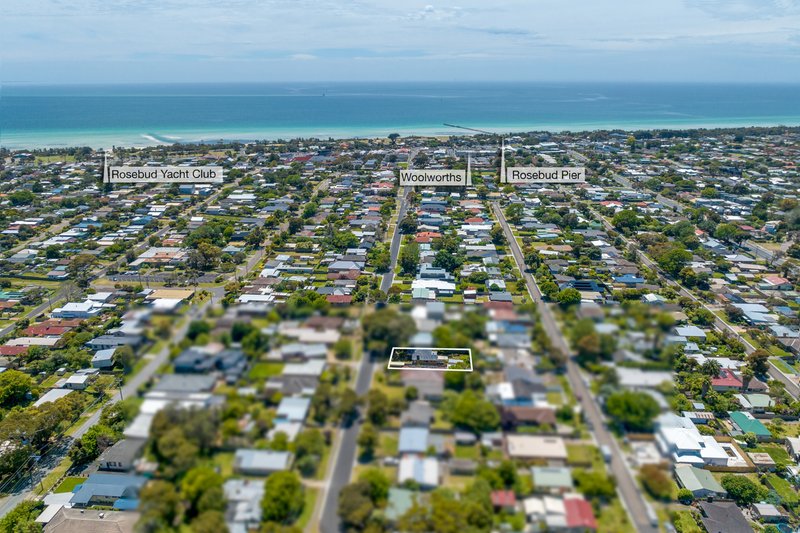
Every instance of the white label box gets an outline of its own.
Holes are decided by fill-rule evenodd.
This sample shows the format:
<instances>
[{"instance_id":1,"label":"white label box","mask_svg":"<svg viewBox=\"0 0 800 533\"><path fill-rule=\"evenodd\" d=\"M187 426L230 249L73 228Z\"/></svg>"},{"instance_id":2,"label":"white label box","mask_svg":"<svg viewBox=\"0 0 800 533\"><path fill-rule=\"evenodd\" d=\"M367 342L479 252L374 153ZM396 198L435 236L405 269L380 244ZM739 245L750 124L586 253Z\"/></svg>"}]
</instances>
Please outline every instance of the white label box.
<instances>
[{"instance_id":1,"label":"white label box","mask_svg":"<svg viewBox=\"0 0 800 533\"><path fill-rule=\"evenodd\" d=\"M223 183L223 166L173 166L155 167L111 166L106 168L106 182L111 183L176 183L180 184L189 183Z\"/></svg>"},{"instance_id":2,"label":"white label box","mask_svg":"<svg viewBox=\"0 0 800 533\"><path fill-rule=\"evenodd\" d=\"M547 183L566 184L570 184L585 183L586 175L586 171L585 167L510 167L506 169L506 183L513 184Z\"/></svg>"}]
</instances>

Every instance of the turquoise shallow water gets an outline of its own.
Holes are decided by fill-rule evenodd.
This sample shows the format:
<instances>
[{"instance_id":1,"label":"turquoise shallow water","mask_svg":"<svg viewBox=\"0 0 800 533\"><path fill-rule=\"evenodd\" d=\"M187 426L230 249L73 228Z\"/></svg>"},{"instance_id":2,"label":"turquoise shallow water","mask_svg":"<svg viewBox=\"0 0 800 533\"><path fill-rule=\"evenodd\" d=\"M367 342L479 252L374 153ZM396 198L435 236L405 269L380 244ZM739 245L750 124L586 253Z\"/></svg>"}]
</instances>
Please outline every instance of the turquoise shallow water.
<instances>
[{"instance_id":1,"label":"turquoise shallow water","mask_svg":"<svg viewBox=\"0 0 800 533\"><path fill-rule=\"evenodd\" d=\"M800 125L800 85L639 84L425 83L388 84L382 83L286 84L219 84L71 86L4 86L0 95L0 147L25 148L87 145L95 147L142 146L180 141L245 140L308 137L384 136L396 131L402 135L459 133L442 123L454 123L501 132L533 130L574 131L610 128L631 129L774 125Z\"/></svg>"}]
</instances>

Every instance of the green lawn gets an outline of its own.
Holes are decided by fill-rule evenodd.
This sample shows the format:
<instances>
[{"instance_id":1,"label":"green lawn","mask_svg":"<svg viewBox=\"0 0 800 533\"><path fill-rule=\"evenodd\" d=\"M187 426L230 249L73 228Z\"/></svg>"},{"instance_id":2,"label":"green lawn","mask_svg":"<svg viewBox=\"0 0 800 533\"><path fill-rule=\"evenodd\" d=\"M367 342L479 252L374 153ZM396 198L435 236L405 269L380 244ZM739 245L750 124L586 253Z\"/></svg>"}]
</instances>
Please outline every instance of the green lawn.
<instances>
[{"instance_id":1,"label":"green lawn","mask_svg":"<svg viewBox=\"0 0 800 533\"><path fill-rule=\"evenodd\" d=\"M474 482L475 478L472 476L454 475L447 476L444 484L445 486L453 489L460 490Z\"/></svg>"},{"instance_id":2,"label":"green lawn","mask_svg":"<svg viewBox=\"0 0 800 533\"><path fill-rule=\"evenodd\" d=\"M72 461L69 457L65 457L59 465L54 468L45 478L41 480L34 490L35 494L42 495L46 494L55 484L72 466Z\"/></svg>"},{"instance_id":3,"label":"green lawn","mask_svg":"<svg viewBox=\"0 0 800 533\"><path fill-rule=\"evenodd\" d=\"M395 399L404 398L405 392L405 388L401 386L397 386L389 385L384 380L380 380L376 377L381 374L376 373L373 379L372 387L382 390L386 395L390 399Z\"/></svg>"},{"instance_id":4,"label":"green lawn","mask_svg":"<svg viewBox=\"0 0 800 533\"><path fill-rule=\"evenodd\" d=\"M66 376L51 375L46 379L40 385L42 389L49 389L55 386L58 381Z\"/></svg>"},{"instance_id":5,"label":"green lawn","mask_svg":"<svg viewBox=\"0 0 800 533\"><path fill-rule=\"evenodd\" d=\"M678 533L702 533L705 531L696 521L691 511L677 511L672 514L672 521L674 526Z\"/></svg>"},{"instance_id":6,"label":"green lawn","mask_svg":"<svg viewBox=\"0 0 800 533\"><path fill-rule=\"evenodd\" d=\"M777 463L781 463L787 465L791 463L791 461L788 453L783 446L776 444L760 444L760 445L751 450L757 452L768 453L773 460Z\"/></svg>"},{"instance_id":7,"label":"green lawn","mask_svg":"<svg viewBox=\"0 0 800 533\"><path fill-rule=\"evenodd\" d=\"M480 454L479 450L477 446L469 446L457 445L454 452L454 457L460 459L464 459L477 460Z\"/></svg>"},{"instance_id":8,"label":"green lawn","mask_svg":"<svg viewBox=\"0 0 800 533\"><path fill-rule=\"evenodd\" d=\"M631 523L626 511L622 506L619 499L615 499L611 504L602 507L598 519L598 533L635 533L635 528Z\"/></svg>"},{"instance_id":9,"label":"green lawn","mask_svg":"<svg viewBox=\"0 0 800 533\"><path fill-rule=\"evenodd\" d=\"M774 474L770 474L767 478L767 485L773 488L780 498L783 504L792 507L797 505L800 501L797 493L788 481Z\"/></svg>"},{"instance_id":10,"label":"green lawn","mask_svg":"<svg viewBox=\"0 0 800 533\"><path fill-rule=\"evenodd\" d=\"M301 530L304 530L311 518L314 511L315 504L319 490L313 488L305 487L304 495L305 499L304 508L295 525Z\"/></svg>"},{"instance_id":11,"label":"green lawn","mask_svg":"<svg viewBox=\"0 0 800 533\"><path fill-rule=\"evenodd\" d=\"M326 474L330 457L331 450L331 446L325 446L323 454L321 458L314 476L314 479L323 480Z\"/></svg>"},{"instance_id":12,"label":"green lawn","mask_svg":"<svg viewBox=\"0 0 800 533\"><path fill-rule=\"evenodd\" d=\"M255 380L264 380L280 374L284 367L284 363L270 362L257 362L250 371L249 374L250 379Z\"/></svg>"},{"instance_id":13,"label":"green lawn","mask_svg":"<svg viewBox=\"0 0 800 533\"><path fill-rule=\"evenodd\" d=\"M434 421L431 428L446 431L450 431L453 427L452 423L444 419L443 413L438 408L434 412Z\"/></svg>"},{"instance_id":14,"label":"green lawn","mask_svg":"<svg viewBox=\"0 0 800 533\"><path fill-rule=\"evenodd\" d=\"M214 455L211 461L213 467L218 467L222 477L227 479L233 475L234 452L222 452Z\"/></svg>"},{"instance_id":15,"label":"green lawn","mask_svg":"<svg viewBox=\"0 0 800 533\"><path fill-rule=\"evenodd\" d=\"M379 449L377 450L377 454L382 457L393 457L397 455L398 451L398 437L394 434L388 434L382 433L380 436L380 440Z\"/></svg>"},{"instance_id":16,"label":"green lawn","mask_svg":"<svg viewBox=\"0 0 800 533\"><path fill-rule=\"evenodd\" d=\"M792 375L796 373L794 369L787 363L783 359L779 358L770 358L770 362L771 362L780 370L784 373L788 375Z\"/></svg>"},{"instance_id":17,"label":"green lawn","mask_svg":"<svg viewBox=\"0 0 800 533\"><path fill-rule=\"evenodd\" d=\"M591 466L599 467L602 471L603 467L603 460L598 448L592 445L580 444L567 444L567 461L570 465Z\"/></svg>"},{"instance_id":18,"label":"green lawn","mask_svg":"<svg viewBox=\"0 0 800 533\"><path fill-rule=\"evenodd\" d=\"M554 406L558 406L562 405L563 401L563 395L559 392L551 392L546 392L547 402Z\"/></svg>"},{"instance_id":19,"label":"green lawn","mask_svg":"<svg viewBox=\"0 0 800 533\"><path fill-rule=\"evenodd\" d=\"M86 478L80 477L66 477L54 490L53 492L58 493L62 493L71 492L78 485L84 482Z\"/></svg>"}]
</instances>

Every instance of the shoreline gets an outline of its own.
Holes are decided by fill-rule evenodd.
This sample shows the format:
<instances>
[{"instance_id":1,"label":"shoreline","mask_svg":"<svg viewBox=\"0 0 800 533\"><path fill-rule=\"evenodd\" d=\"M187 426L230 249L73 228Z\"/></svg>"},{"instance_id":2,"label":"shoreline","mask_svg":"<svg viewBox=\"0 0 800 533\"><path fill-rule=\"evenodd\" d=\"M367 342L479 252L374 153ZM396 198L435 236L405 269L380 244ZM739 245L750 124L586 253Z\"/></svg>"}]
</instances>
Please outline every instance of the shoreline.
<instances>
[{"instance_id":1,"label":"shoreline","mask_svg":"<svg viewBox=\"0 0 800 533\"><path fill-rule=\"evenodd\" d=\"M297 139L373 139L385 137L391 133L399 133L402 137L417 136L468 136L472 134L441 125L419 125L398 127L384 126L294 128L262 128L239 131L235 127L213 131L203 131L199 129L177 129L164 132L144 132L136 130L35 132L0 132L0 148L16 151L51 149L66 149L88 146L94 149L109 149L115 146L123 148L145 148L175 144L215 144L236 142L243 143ZM494 130L499 134L512 135L531 132L556 133L575 133L614 130L628 132L664 130L680 130L776 127L800 127L800 117L786 117L782 120L771 117L738 118L726 120L698 121L690 120L550 123L528 124L471 124L476 128Z\"/></svg>"}]
</instances>

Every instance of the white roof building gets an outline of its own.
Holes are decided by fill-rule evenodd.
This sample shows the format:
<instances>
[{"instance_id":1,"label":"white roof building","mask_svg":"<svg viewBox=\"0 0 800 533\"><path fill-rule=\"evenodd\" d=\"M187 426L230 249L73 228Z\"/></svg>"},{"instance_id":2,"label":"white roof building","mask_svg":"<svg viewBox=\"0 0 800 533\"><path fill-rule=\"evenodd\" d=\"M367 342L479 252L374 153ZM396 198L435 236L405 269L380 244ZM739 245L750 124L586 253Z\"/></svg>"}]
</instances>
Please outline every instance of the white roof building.
<instances>
[{"instance_id":1,"label":"white roof building","mask_svg":"<svg viewBox=\"0 0 800 533\"><path fill-rule=\"evenodd\" d=\"M668 457L676 464L683 464L728 466L729 455L720 443L715 440L713 436L702 435L691 420L685 417L680 417L671 413L666 413L657 419L656 424L658 428L655 435L657 445L662 454Z\"/></svg>"},{"instance_id":2,"label":"white roof building","mask_svg":"<svg viewBox=\"0 0 800 533\"><path fill-rule=\"evenodd\" d=\"M422 487L435 487L439 485L439 465L438 460L434 457L426 457L422 458L414 455L406 455L401 458L398 470L398 483L402 483L409 479L413 480Z\"/></svg>"}]
</instances>

